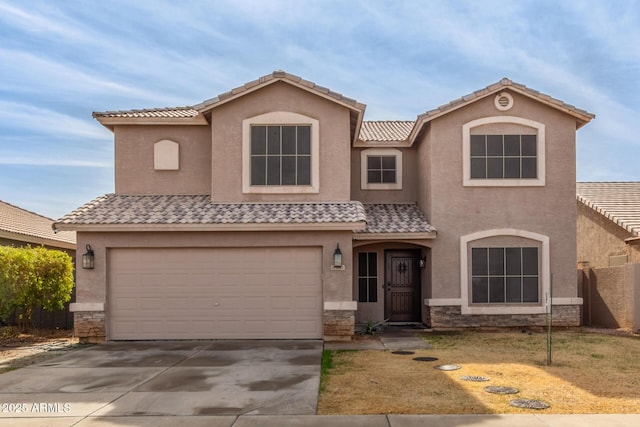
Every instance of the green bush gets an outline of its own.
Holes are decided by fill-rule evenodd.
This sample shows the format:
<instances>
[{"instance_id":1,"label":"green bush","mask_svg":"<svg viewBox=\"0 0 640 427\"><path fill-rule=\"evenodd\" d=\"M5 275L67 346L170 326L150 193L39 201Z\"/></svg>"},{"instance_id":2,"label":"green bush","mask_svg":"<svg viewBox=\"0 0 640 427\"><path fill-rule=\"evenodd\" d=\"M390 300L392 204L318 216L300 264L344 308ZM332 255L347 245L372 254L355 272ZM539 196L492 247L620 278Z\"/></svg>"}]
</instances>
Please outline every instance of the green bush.
<instances>
[{"instance_id":1,"label":"green bush","mask_svg":"<svg viewBox=\"0 0 640 427\"><path fill-rule=\"evenodd\" d=\"M65 303L70 301L74 283L72 258L67 254L57 250L52 250L42 247L30 248L0 247L0 319L7 319L16 308L21 309L23 314L20 321L22 327L30 326L33 307L41 307L46 310L51 311L62 309Z\"/></svg>"}]
</instances>

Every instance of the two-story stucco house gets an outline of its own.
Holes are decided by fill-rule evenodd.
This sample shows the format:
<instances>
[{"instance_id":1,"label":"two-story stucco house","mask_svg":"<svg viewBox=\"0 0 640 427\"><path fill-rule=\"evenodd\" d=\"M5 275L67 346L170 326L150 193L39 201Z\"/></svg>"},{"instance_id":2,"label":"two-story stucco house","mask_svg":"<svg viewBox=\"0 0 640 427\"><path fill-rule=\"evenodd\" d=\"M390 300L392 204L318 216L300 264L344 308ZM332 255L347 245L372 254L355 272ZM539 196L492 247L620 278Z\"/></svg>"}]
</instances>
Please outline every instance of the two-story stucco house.
<instances>
[{"instance_id":1,"label":"two-story stucco house","mask_svg":"<svg viewBox=\"0 0 640 427\"><path fill-rule=\"evenodd\" d=\"M363 121L365 105L286 72L278 71L191 107L95 113L94 117L115 134L115 194L102 196L57 221L56 229L77 231L79 248L91 245L95 267L77 271L76 333L85 340L244 338L308 338L347 339L354 334L354 323L368 321L419 322L436 327L456 326L544 324L552 274L555 324L579 325L581 304L576 283L575 131L595 116L507 79L419 116L415 121Z\"/></svg>"}]
</instances>

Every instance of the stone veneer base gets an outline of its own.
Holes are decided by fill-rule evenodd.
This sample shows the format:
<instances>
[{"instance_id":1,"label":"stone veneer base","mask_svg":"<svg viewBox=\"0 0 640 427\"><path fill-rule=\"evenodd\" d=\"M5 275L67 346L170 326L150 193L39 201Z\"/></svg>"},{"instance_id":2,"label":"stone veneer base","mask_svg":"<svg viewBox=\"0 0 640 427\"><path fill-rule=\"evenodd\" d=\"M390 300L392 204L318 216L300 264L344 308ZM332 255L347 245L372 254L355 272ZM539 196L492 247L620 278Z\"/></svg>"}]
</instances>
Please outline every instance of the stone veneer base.
<instances>
[{"instance_id":1,"label":"stone veneer base","mask_svg":"<svg viewBox=\"0 0 640 427\"><path fill-rule=\"evenodd\" d=\"M86 343L99 344L104 343L106 339L105 326L105 312L74 312L74 333L79 339L79 343Z\"/></svg>"},{"instance_id":2,"label":"stone veneer base","mask_svg":"<svg viewBox=\"0 0 640 427\"><path fill-rule=\"evenodd\" d=\"M351 310L324 310L323 315L323 323L324 331L323 336L326 341L350 341L355 332L355 312Z\"/></svg>"},{"instance_id":3,"label":"stone veneer base","mask_svg":"<svg viewBox=\"0 0 640 427\"><path fill-rule=\"evenodd\" d=\"M513 327L536 326L547 326L547 314L516 314L494 315L462 315L460 306L434 306L432 307L427 307L429 316L430 326L433 328L443 327L441 328L488 327ZM581 325L581 305L565 305L563 306L553 306L552 322L554 326L572 327Z\"/></svg>"}]
</instances>

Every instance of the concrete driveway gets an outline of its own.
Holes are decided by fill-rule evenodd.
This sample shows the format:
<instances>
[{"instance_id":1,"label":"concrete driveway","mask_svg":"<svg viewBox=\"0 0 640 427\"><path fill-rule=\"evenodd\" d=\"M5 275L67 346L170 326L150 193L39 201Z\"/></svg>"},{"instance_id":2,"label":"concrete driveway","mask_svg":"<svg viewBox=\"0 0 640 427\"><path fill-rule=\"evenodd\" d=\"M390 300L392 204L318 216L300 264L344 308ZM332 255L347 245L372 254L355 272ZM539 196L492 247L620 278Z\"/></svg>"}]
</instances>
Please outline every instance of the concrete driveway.
<instances>
[{"instance_id":1,"label":"concrete driveway","mask_svg":"<svg viewBox=\"0 0 640 427\"><path fill-rule=\"evenodd\" d=\"M322 341L167 341L110 343L81 350L35 365L0 375L0 426L10 421L36 425L46 416L50 425L69 425L75 421L99 421L100 417L119 417L111 420L129 416L183 416L230 415L234 420L237 415L308 415L316 414L322 349Z\"/></svg>"}]
</instances>

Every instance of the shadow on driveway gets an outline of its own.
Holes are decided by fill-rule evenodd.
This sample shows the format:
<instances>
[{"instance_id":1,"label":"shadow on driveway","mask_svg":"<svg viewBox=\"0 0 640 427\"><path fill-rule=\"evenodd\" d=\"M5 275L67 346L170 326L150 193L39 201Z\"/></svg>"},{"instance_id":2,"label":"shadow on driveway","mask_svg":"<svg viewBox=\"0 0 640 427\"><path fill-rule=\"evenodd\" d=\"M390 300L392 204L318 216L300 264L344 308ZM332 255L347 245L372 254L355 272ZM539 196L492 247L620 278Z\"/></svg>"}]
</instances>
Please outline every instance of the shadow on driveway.
<instances>
[{"instance_id":1,"label":"shadow on driveway","mask_svg":"<svg viewBox=\"0 0 640 427\"><path fill-rule=\"evenodd\" d=\"M189 341L117 342L85 349L36 365L0 375L0 398L4 411L0 412L0 425L8 418L20 418L26 422L29 417L65 418L69 422L87 417L152 416L242 415L311 415L316 414L322 349L322 341L295 340L291 341Z\"/></svg>"}]
</instances>

